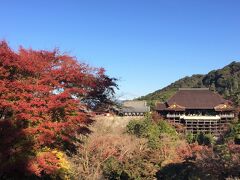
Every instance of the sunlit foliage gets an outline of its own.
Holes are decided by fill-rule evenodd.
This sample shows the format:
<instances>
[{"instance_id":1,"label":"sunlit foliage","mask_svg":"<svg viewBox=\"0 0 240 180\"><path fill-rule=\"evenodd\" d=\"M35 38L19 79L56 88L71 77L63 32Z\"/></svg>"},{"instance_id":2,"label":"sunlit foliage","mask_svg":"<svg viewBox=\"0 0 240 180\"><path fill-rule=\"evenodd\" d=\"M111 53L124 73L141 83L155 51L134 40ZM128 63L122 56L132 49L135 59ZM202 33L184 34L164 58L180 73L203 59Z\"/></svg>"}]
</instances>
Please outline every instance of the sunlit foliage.
<instances>
[{"instance_id":1,"label":"sunlit foliage","mask_svg":"<svg viewBox=\"0 0 240 180\"><path fill-rule=\"evenodd\" d=\"M100 68L92 68L85 64L79 63L75 58L65 54L61 54L58 50L50 51L26 49L20 47L18 52L13 51L3 40L0 44L0 163L0 177L9 174L14 174L19 177L27 175L44 176L53 174L61 169L62 159L56 151L73 150L77 134L83 132L83 130L89 122L89 115L86 111L87 108L94 108L105 103L111 103L110 99L114 92L115 80L105 75L104 69Z\"/></svg>"}]
</instances>

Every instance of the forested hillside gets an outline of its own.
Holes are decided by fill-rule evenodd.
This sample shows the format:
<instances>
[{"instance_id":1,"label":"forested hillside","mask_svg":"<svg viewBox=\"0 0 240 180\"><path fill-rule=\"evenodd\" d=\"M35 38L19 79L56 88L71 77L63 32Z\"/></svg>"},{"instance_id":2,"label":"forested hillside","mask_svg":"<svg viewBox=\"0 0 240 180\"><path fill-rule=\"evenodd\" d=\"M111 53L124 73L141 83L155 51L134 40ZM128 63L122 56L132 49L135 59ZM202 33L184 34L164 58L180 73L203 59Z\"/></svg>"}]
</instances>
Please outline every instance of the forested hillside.
<instances>
[{"instance_id":1,"label":"forested hillside","mask_svg":"<svg viewBox=\"0 0 240 180\"><path fill-rule=\"evenodd\" d=\"M162 89L156 91L145 96L138 98L140 100L147 100L148 102L153 104L157 101L165 101L175 93L178 89L179 88L192 88L207 87L214 91L216 91L222 95L226 98L232 100L236 105L240 105L240 88L239 90L240 84L240 62L235 62L235 61L221 69L215 70L212 71L205 75L194 75L190 77L185 77L177 81Z\"/></svg>"}]
</instances>

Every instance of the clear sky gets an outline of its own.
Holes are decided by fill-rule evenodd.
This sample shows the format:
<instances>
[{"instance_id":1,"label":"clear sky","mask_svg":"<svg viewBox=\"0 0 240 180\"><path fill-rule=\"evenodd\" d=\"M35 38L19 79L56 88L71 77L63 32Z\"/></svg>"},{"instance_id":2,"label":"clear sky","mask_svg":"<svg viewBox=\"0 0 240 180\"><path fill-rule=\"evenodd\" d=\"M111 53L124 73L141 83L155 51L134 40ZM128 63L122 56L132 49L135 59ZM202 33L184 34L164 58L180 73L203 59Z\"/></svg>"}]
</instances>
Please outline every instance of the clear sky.
<instances>
[{"instance_id":1,"label":"clear sky","mask_svg":"<svg viewBox=\"0 0 240 180\"><path fill-rule=\"evenodd\" d=\"M220 68L228 64L234 60L238 61L240 58L240 0L94 0L35 0L2 0L0 4L0 17L1 21L0 30L0 39L5 39L10 43L11 47L16 48L21 45L27 48L40 49L45 49L49 50L58 47L64 52L69 52L72 56L76 56L81 61L86 62L91 65L104 67L109 75L119 78L119 82L120 90L117 95L130 98L147 94L163 87L180 78L188 75L206 73L213 69Z\"/></svg>"}]
</instances>

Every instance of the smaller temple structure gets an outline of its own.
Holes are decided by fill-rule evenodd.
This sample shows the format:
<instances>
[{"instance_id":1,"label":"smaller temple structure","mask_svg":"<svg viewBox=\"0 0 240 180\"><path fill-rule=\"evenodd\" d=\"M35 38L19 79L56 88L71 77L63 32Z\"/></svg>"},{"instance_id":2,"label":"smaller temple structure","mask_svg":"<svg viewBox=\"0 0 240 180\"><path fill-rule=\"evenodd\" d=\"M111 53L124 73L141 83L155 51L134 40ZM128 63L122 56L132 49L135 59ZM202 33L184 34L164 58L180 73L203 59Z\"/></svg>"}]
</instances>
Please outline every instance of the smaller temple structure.
<instances>
[{"instance_id":1,"label":"smaller temple structure","mask_svg":"<svg viewBox=\"0 0 240 180\"><path fill-rule=\"evenodd\" d=\"M178 123L182 124L186 127L186 131L190 132L195 134L201 132L206 133L210 133L216 136L218 136L224 132L227 128L227 124L233 120L235 115L234 114L234 109L231 102L226 100L216 93L211 91L207 88L180 88L178 92L170 98L167 102L161 103L157 103L155 109L158 113L172 123Z\"/></svg>"},{"instance_id":2,"label":"smaller temple structure","mask_svg":"<svg viewBox=\"0 0 240 180\"><path fill-rule=\"evenodd\" d=\"M123 101L122 105L119 111L119 115L124 116L143 116L147 113L150 112L150 107L148 106L146 101L141 101L133 100L131 101Z\"/></svg>"}]
</instances>

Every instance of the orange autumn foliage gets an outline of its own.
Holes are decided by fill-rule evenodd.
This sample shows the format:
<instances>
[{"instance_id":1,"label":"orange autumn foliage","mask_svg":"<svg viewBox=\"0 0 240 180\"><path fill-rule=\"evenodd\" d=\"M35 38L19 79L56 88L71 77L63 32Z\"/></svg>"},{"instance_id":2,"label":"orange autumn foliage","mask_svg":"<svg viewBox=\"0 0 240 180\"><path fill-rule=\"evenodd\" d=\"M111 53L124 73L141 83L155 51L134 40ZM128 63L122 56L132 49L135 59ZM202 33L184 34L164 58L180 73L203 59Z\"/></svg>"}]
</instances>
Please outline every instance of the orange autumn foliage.
<instances>
[{"instance_id":1,"label":"orange autumn foliage","mask_svg":"<svg viewBox=\"0 0 240 180\"><path fill-rule=\"evenodd\" d=\"M58 50L50 51L26 49L20 47L18 52L13 51L4 40L0 44L0 163L0 177L4 174L11 172L18 174L32 174L40 176L44 174L52 174L56 168L57 160L52 153L44 153L44 158L37 157L36 152L46 147L53 149L56 148L62 150L68 149L72 150L77 133L81 133L82 128L88 124L89 120L89 114L84 110L87 108L93 108L101 105L104 103L111 103L110 98L113 94L116 86L114 78L109 78L105 73L104 69L100 68L92 68L85 64L78 62L75 58L65 54L61 54ZM40 169L35 167L42 167Z\"/></svg>"}]
</instances>

